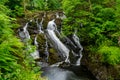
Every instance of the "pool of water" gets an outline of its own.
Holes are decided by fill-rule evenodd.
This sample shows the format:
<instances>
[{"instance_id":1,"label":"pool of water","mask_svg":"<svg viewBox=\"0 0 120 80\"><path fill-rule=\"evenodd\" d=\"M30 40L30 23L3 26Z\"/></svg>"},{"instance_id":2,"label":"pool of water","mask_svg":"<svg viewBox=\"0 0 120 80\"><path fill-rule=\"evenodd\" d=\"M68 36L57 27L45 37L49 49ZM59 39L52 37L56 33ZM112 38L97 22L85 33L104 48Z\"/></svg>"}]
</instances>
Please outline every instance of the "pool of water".
<instances>
[{"instance_id":1,"label":"pool of water","mask_svg":"<svg viewBox=\"0 0 120 80\"><path fill-rule=\"evenodd\" d=\"M74 66L70 66L68 67L61 68L57 67L46 67L42 68L43 71L42 76L49 78L47 79L50 80L96 80L92 74L85 68L83 67Z\"/></svg>"}]
</instances>

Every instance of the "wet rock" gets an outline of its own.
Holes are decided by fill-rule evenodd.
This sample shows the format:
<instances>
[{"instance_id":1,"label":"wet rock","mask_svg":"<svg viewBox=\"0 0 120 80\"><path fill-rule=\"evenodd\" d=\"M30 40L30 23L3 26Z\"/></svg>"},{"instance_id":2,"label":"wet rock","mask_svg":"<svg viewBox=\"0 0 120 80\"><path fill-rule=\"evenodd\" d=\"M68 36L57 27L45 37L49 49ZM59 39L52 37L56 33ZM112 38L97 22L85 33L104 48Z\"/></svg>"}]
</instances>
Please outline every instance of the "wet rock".
<instances>
[{"instance_id":1,"label":"wet rock","mask_svg":"<svg viewBox=\"0 0 120 80\"><path fill-rule=\"evenodd\" d=\"M46 41L45 36L42 32L41 34L38 34L37 38L38 46L39 44L38 48L40 55L40 57L45 58L47 56L44 54L45 48L45 43Z\"/></svg>"},{"instance_id":2,"label":"wet rock","mask_svg":"<svg viewBox=\"0 0 120 80\"><path fill-rule=\"evenodd\" d=\"M52 48L51 49L50 47L49 52L50 55L48 60L50 64L53 64L60 61L60 56L58 55L56 50Z\"/></svg>"},{"instance_id":3,"label":"wet rock","mask_svg":"<svg viewBox=\"0 0 120 80\"><path fill-rule=\"evenodd\" d=\"M114 66L102 63L101 60L101 56L99 55L96 54L98 53L94 54L96 53L85 52L81 62L82 62L82 65L86 66L91 73L95 76L97 80L119 80L120 78L119 74L120 74L119 70L120 72L120 68L117 68Z\"/></svg>"}]
</instances>

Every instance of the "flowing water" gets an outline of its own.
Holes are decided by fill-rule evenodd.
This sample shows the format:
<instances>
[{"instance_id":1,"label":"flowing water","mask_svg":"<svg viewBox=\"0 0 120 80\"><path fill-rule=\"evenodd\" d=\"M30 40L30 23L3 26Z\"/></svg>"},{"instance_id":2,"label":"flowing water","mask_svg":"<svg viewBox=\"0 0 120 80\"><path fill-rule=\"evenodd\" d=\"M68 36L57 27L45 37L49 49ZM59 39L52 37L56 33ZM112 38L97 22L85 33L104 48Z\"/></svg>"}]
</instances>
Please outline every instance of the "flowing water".
<instances>
[{"instance_id":1,"label":"flowing water","mask_svg":"<svg viewBox=\"0 0 120 80\"><path fill-rule=\"evenodd\" d=\"M77 31L74 31L76 32L72 35L74 36L72 37L75 43L80 50L79 49L78 55L79 57L77 61L76 60L76 65L80 66L78 65L80 65L80 60L81 62L83 48L77 35L76 36Z\"/></svg>"},{"instance_id":2,"label":"flowing water","mask_svg":"<svg viewBox=\"0 0 120 80\"><path fill-rule=\"evenodd\" d=\"M28 23L26 23L24 27L20 29L19 30L19 35L22 41L25 42L27 42L25 41L30 39L30 37L29 33L27 29L28 25Z\"/></svg>"},{"instance_id":3,"label":"flowing water","mask_svg":"<svg viewBox=\"0 0 120 80\"><path fill-rule=\"evenodd\" d=\"M42 26L43 22L43 20L44 20L42 16L42 19L40 23L38 22L38 18L36 21L39 33L43 33L42 28L43 24Z\"/></svg>"},{"instance_id":4,"label":"flowing water","mask_svg":"<svg viewBox=\"0 0 120 80\"><path fill-rule=\"evenodd\" d=\"M45 67L41 69L45 72L43 73L42 74L43 77L47 77L48 79L49 80L96 80L89 71L88 72L85 68L81 67L82 68L79 67L75 67L75 66L70 69L68 66L67 69L65 69L57 67Z\"/></svg>"},{"instance_id":5,"label":"flowing water","mask_svg":"<svg viewBox=\"0 0 120 80\"><path fill-rule=\"evenodd\" d=\"M30 37L29 33L27 29L28 25L28 23L25 23L27 24L23 27L23 31L25 35L26 40L27 39L30 39Z\"/></svg>"},{"instance_id":6,"label":"flowing water","mask_svg":"<svg viewBox=\"0 0 120 80\"><path fill-rule=\"evenodd\" d=\"M54 21L54 19L50 21L49 20L46 32L47 37L52 44L54 48L58 51L58 54L64 58L65 58L65 62L69 62L69 54L70 50L64 45L56 35L55 32L56 30L58 33L57 28L57 27Z\"/></svg>"},{"instance_id":7,"label":"flowing water","mask_svg":"<svg viewBox=\"0 0 120 80\"><path fill-rule=\"evenodd\" d=\"M44 54L47 55L45 59L45 62L40 61L36 63L42 67L43 74L42 75L42 76L46 76L48 79L49 80L96 80L90 77L91 75L88 74L88 70L80 67L80 63L81 61L83 48L80 42L80 40L76 33L78 32L76 31L71 37L71 38L65 36L63 40L59 39L61 36L60 32L57 30L57 26L54 19L48 22L47 29L45 30L43 30L43 25L45 14L44 15L42 18L41 22L38 21L38 19L36 19L36 22L39 34L35 34L34 41L33 40L35 47L36 45L36 49L33 53L29 54L35 59L39 59L40 57L39 48L38 50L39 45L37 41L37 35L40 34L44 34L45 40L45 47ZM49 56L51 56L51 54L49 52L49 47L52 47L56 50L58 55L61 56L61 61L51 65L47 62L49 62ZM29 21L22 29L23 30L19 30L19 36L21 37L21 41L23 39L30 39L30 37L29 33L27 29L29 25ZM57 12L56 15L57 17L63 19L61 18L66 18L65 15L59 15ZM70 54L73 54L73 59L69 58L72 56Z\"/></svg>"},{"instance_id":8,"label":"flowing water","mask_svg":"<svg viewBox=\"0 0 120 80\"><path fill-rule=\"evenodd\" d=\"M37 49L32 53L31 52L31 56L35 59L38 59L39 57L39 51ZM34 39L34 44L37 48L39 46L37 40L37 34Z\"/></svg>"},{"instance_id":9,"label":"flowing water","mask_svg":"<svg viewBox=\"0 0 120 80\"><path fill-rule=\"evenodd\" d=\"M48 63L49 54L48 47L48 43L46 35L45 37L46 40L45 45L45 49L44 54L47 55L46 60Z\"/></svg>"}]
</instances>

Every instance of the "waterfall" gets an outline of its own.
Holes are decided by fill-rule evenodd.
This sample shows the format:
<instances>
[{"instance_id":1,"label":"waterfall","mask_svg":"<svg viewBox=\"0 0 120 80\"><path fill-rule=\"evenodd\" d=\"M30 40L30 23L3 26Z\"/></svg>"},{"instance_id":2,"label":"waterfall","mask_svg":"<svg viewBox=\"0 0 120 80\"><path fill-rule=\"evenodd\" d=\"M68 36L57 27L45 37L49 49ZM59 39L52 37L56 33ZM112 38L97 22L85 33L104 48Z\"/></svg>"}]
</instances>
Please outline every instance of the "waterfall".
<instances>
[{"instance_id":1,"label":"waterfall","mask_svg":"<svg viewBox=\"0 0 120 80\"><path fill-rule=\"evenodd\" d=\"M23 31L25 35L26 39L30 39L30 37L29 33L27 29L28 25L28 23L25 23L27 24L23 27Z\"/></svg>"},{"instance_id":2,"label":"waterfall","mask_svg":"<svg viewBox=\"0 0 120 80\"><path fill-rule=\"evenodd\" d=\"M70 71L56 67L47 67L49 68L44 68L45 71L43 75L42 73L42 76L47 76L48 78L48 80L82 80L84 79L80 79L71 71ZM85 80L87 80L86 78Z\"/></svg>"},{"instance_id":3,"label":"waterfall","mask_svg":"<svg viewBox=\"0 0 120 80\"><path fill-rule=\"evenodd\" d=\"M77 31L75 31L72 37L74 41L74 42L80 50L79 51L78 57L79 57L77 61L76 60L76 65L79 66L80 64L80 60L81 62L83 48L81 44L78 36L76 35Z\"/></svg>"},{"instance_id":4,"label":"waterfall","mask_svg":"<svg viewBox=\"0 0 120 80\"><path fill-rule=\"evenodd\" d=\"M40 57L39 58L39 53L38 49L36 49L32 54L31 52L31 56L35 59L39 59ZM37 38L37 34L34 39L34 43L36 47L37 48L38 48L39 44L38 46Z\"/></svg>"},{"instance_id":5,"label":"waterfall","mask_svg":"<svg viewBox=\"0 0 120 80\"><path fill-rule=\"evenodd\" d=\"M55 16L56 14L56 18L60 18L58 12L56 12Z\"/></svg>"},{"instance_id":6,"label":"waterfall","mask_svg":"<svg viewBox=\"0 0 120 80\"><path fill-rule=\"evenodd\" d=\"M37 25L37 26L39 30L38 31L40 32L38 33L43 33L42 29L42 25L44 18L42 16L42 19L40 23L38 21L38 17L36 21Z\"/></svg>"},{"instance_id":7,"label":"waterfall","mask_svg":"<svg viewBox=\"0 0 120 80\"><path fill-rule=\"evenodd\" d=\"M48 30L54 30L52 31L57 30L56 27L57 29L57 27L54 21L56 20L54 19L50 21L49 20L47 27Z\"/></svg>"},{"instance_id":8,"label":"waterfall","mask_svg":"<svg viewBox=\"0 0 120 80\"><path fill-rule=\"evenodd\" d=\"M37 47L38 47L37 36L35 36L34 43L36 46Z\"/></svg>"},{"instance_id":9,"label":"waterfall","mask_svg":"<svg viewBox=\"0 0 120 80\"><path fill-rule=\"evenodd\" d=\"M19 35L20 37L23 42L27 42L25 41L30 39L30 37L29 33L27 29L28 25L28 22L27 22L24 27L18 30Z\"/></svg>"},{"instance_id":10,"label":"waterfall","mask_svg":"<svg viewBox=\"0 0 120 80\"><path fill-rule=\"evenodd\" d=\"M37 26L37 27L40 35L44 35L45 40L45 44L44 49L42 48L44 52L42 53L45 58L45 61L48 62L49 62L48 59L50 55L49 52L49 48L48 48L49 46L53 48L56 50L62 61L60 62L58 62L50 66L54 66L56 65L58 66L63 64L63 62L68 62L66 63L74 64L78 66L80 65L80 60L81 62L83 48L81 44L78 36L76 35L77 31L75 31L73 35L70 37L66 37L63 33L64 36L64 38L62 40L58 38L62 38L61 37L62 32L61 34L57 29L57 26L55 22L55 19L52 20L48 22L47 28L48 29L44 30L43 25L44 18L46 15L46 13L44 13L43 18L42 16L40 23L37 17L35 24L36 22ZM41 50L38 50L39 44L37 41L37 36L39 35L35 34L33 35L37 35L34 38L34 45L35 45L37 49L32 53L31 52L31 56L35 59L36 59L40 58L40 54L42 54L38 52ZM28 25L29 21L23 28L23 29L20 30L19 35L26 40L26 39L30 39L30 36L28 31L27 28L29 28ZM58 17L60 18L64 16L65 19L65 16L62 11L60 14L58 11L56 14L56 17L60 16ZM72 54L72 58L70 58L70 54ZM51 45L48 46L48 44L49 44ZM71 62L73 63L70 63Z\"/></svg>"},{"instance_id":11,"label":"waterfall","mask_svg":"<svg viewBox=\"0 0 120 80\"><path fill-rule=\"evenodd\" d=\"M45 45L45 51L44 52L46 56L47 54L46 61L48 62L49 55L48 48L48 43L46 35L45 38L46 40Z\"/></svg>"},{"instance_id":12,"label":"waterfall","mask_svg":"<svg viewBox=\"0 0 120 80\"><path fill-rule=\"evenodd\" d=\"M80 40L78 36L77 35L77 29L74 33L74 34L66 36L61 32L57 30L59 24L57 24L57 20L56 18L56 22L55 19L48 21L47 29L45 29L46 27L47 17L49 17L48 13L44 12L44 14L42 17L40 23L37 17L35 20L37 21L32 21L27 22L23 28L19 29L19 35L22 40L27 47L27 49L28 51L32 49L31 45L34 42L34 46L36 46L36 50L30 54L36 62L36 65L39 65L41 68L42 69L44 68L43 72L44 76L48 78L48 80L95 80L93 79L88 79L90 78L85 76L87 76L89 72L85 70L88 70L84 68L80 69L80 68L84 66L80 66L81 62L83 48L80 42ZM56 17L60 19L65 19L66 17L63 12L57 12L56 15ZM30 39L35 41L31 41L32 43L28 42L29 38ZM43 25L43 21L45 21L45 25ZM29 22L32 22L32 24L29 24ZM87 72L85 75L84 72ZM77 76L80 74L80 77ZM37 31L36 33L33 31ZM63 24L61 23L60 23L61 25ZM38 30L36 30L37 28ZM30 36L29 34L30 32ZM82 28L82 25L81 26ZM39 34L38 32L39 31Z\"/></svg>"},{"instance_id":13,"label":"waterfall","mask_svg":"<svg viewBox=\"0 0 120 80\"><path fill-rule=\"evenodd\" d=\"M36 50L34 52L30 54L33 58L34 59L39 59L40 57L39 56L39 52L40 51Z\"/></svg>"},{"instance_id":14,"label":"waterfall","mask_svg":"<svg viewBox=\"0 0 120 80\"><path fill-rule=\"evenodd\" d=\"M65 62L69 62L69 51L70 51L59 39L56 35L55 33L55 29L57 32L57 27L54 21L56 21L54 19L50 21L49 20L46 32L47 37L50 41L55 49L58 51L59 55L63 57L64 59L65 57Z\"/></svg>"}]
</instances>

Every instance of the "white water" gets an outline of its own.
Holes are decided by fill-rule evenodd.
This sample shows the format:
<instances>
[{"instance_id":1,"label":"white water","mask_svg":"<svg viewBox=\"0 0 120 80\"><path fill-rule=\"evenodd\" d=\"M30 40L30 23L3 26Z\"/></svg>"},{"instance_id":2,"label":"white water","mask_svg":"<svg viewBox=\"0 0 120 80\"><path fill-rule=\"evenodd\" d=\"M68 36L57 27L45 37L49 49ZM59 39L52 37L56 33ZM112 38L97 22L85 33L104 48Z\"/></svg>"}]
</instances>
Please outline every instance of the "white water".
<instances>
[{"instance_id":1,"label":"white water","mask_svg":"<svg viewBox=\"0 0 120 80\"><path fill-rule=\"evenodd\" d=\"M54 30L52 31L57 30L57 26L54 21L56 20L54 19L50 21L49 20L47 27L48 30Z\"/></svg>"},{"instance_id":2,"label":"white water","mask_svg":"<svg viewBox=\"0 0 120 80\"><path fill-rule=\"evenodd\" d=\"M55 15L56 15L56 18L60 18L59 14L58 13L57 11Z\"/></svg>"},{"instance_id":3,"label":"white water","mask_svg":"<svg viewBox=\"0 0 120 80\"><path fill-rule=\"evenodd\" d=\"M78 48L79 46L80 50L78 55L79 57L77 61L76 62L76 66L80 66L80 64L82 56L83 47L82 46L80 43L80 41L77 35L76 36L77 31L76 30L72 37L74 41Z\"/></svg>"},{"instance_id":4,"label":"white water","mask_svg":"<svg viewBox=\"0 0 120 80\"><path fill-rule=\"evenodd\" d=\"M69 62L70 64L69 55L70 50L62 43L58 37L57 38L56 31L60 36L60 34L57 29L57 26L54 21L56 20L54 19L48 22L45 38L47 36L45 44L45 53L44 51L45 55L47 55L46 59L48 63L49 53L48 48L48 44L47 37L48 39L56 50L57 50L59 55L62 56L65 61L65 62ZM80 45L80 41L77 35L76 36L77 31L76 30L72 37L75 43L72 43L72 41L68 41L71 42L72 46L76 48L77 47L80 49L78 53L74 53L74 51L72 51L72 52L74 56L78 56L78 58L76 62L77 67L78 66L80 65L80 60L81 62L83 48L81 44ZM21 33L22 38L23 37L25 36L25 39L30 39L30 36L28 30L27 32L28 23L26 23L26 24L23 28L23 33ZM43 17L41 21L39 24L38 19L36 20L37 26L39 30L40 33L44 33L42 30L42 26L44 18L43 20ZM35 59L39 58L39 52L38 50L34 50L36 51L32 53L33 58ZM36 45L37 48L39 46L37 40L37 35L34 40L34 44ZM69 40L71 39L66 39ZM57 13L56 15L58 15Z\"/></svg>"},{"instance_id":5,"label":"white water","mask_svg":"<svg viewBox=\"0 0 120 80\"><path fill-rule=\"evenodd\" d=\"M27 40L31 39L30 38L30 37L29 33L27 29L28 25L28 23L26 23L24 27L18 30L20 38L21 38L21 40L27 44Z\"/></svg>"},{"instance_id":6,"label":"white water","mask_svg":"<svg viewBox=\"0 0 120 80\"><path fill-rule=\"evenodd\" d=\"M57 27L54 21L56 20L49 21L47 28L46 33L43 31L42 30L43 18L39 24L38 20L36 21L38 29L39 29L39 33L45 33L45 37L47 36L45 44L45 53L47 56L46 60L48 61L49 55L50 55L49 53L48 44L48 40L50 40L50 42L57 51L58 51L59 55L60 55L64 56L65 60L66 63L67 62L69 62L69 55L70 49L63 44L57 36L56 34L57 28ZM46 62L35 62L42 67L49 67L48 69L44 71L46 77L48 77L48 80L92 80L90 79L89 79L85 76L79 76L82 78L79 78L71 71L59 68L60 65L65 65L62 63L64 63L64 61L61 61L49 66L50 65ZM77 60L75 65L78 67L79 65L80 67L80 60L81 62L83 48L77 35L76 36L76 31L72 37L75 43L74 43L68 38L69 43L71 43L71 45L75 48L79 47L80 51L79 49L78 53L76 53L72 51L72 52L74 55L75 56L79 56L79 58ZM30 39L30 36L28 31L27 30L28 24L27 22L23 29L24 30L20 32L22 33L18 33L21 35L21 39L23 36L23 38L25 37L26 39ZM39 53L38 49L36 49L33 53L29 54L35 59L39 59L40 57L39 58ZM34 43L36 47L38 48L39 45L37 41L37 35L34 39ZM30 46L29 50L31 48ZM76 70L76 69L77 68L73 69ZM29 48L29 43L28 46Z\"/></svg>"},{"instance_id":7,"label":"white water","mask_svg":"<svg viewBox=\"0 0 120 80\"><path fill-rule=\"evenodd\" d=\"M80 41L77 35L75 34L73 34L73 39L75 42L75 43L81 50L82 52L83 49L82 44L81 46Z\"/></svg>"},{"instance_id":8,"label":"white water","mask_svg":"<svg viewBox=\"0 0 120 80\"><path fill-rule=\"evenodd\" d=\"M30 39L30 37L29 33L27 29L28 25L28 23L25 23L27 24L23 27L23 31L25 35L26 40L27 39Z\"/></svg>"},{"instance_id":9,"label":"white water","mask_svg":"<svg viewBox=\"0 0 120 80\"><path fill-rule=\"evenodd\" d=\"M54 19L50 21L49 22L47 28L46 32L47 30L47 36L51 42L52 44L53 46L54 44L54 48L57 49L57 50L59 54L60 55L61 55L65 58L65 62L69 62L69 50L59 39L56 35L55 32L56 29L57 31L57 27L54 21L56 21Z\"/></svg>"},{"instance_id":10,"label":"white water","mask_svg":"<svg viewBox=\"0 0 120 80\"><path fill-rule=\"evenodd\" d=\"M33 58L34 59L39 59L40 57L39 56L39 52L40 51L36 50L34 52L30 54Z\"/></svg>"},{"instance_id":11,"label":"white water","mask_svg":"<svg viewBox=\"0 0 120 80\"><path fill-rule=\"evenodd\" d=\"M49 55L48 48L48 43L46 35L45 38L46 40L45 45L45 51L44 52L46 56L47 54L46 61L48 62Z\"/></svg>"},{"instance_id":12,"label":"white water","mask_svg":"<svg viewBox=\"0 0 120 80\"><path fill-rule=\"evenodd\" d=\"M63 56L65 59L66 57L65 62L69 62L69 50L58 38L55 34L56 33L52 30L47 29L49 30L47 30L47 35L49 38L51 42L57 50L59 54Z\"/></svg>"},{"instance_id":13,"label":"white water","mask_svg":"<svg viewBox=\"0 0 120 80\"><path fill-rule=\"evenodd\" d=\"M44 25L42 25L44 18L42 16L42 19L40 23L39 24L38 19L36 20L37 26L39 30L38 29L39 33L44 33L42 30L42 26Z\"/></svg>"},{"instance_id":14,"label":"white water","mask_svg":"<svg viewBox=\"0 0 120 80\"><path fill-rule=\"evenodd\" d=\"M37 36L35 36L34 43L36 46L37 47L38 47Z\"/></svg>"},{"instance_id":15,"label":"white water","mask_svg":"<svg viewBox=\"0 0 120 80\"><path fill-rule=\"evenodd\" d=\"M48 77L48 80L80 80L82 79L78 79L78 77L71 71L66 70L56 67L47 67L49 68L45 68L45 70L43 74L41 75Z\"/></svg>"},{"instance_id":16,"label":"white water","mask_svg":"<svg viewBox=\"0 0 120 80\"><path fill-rule=\"evenodd\" d=\"M34 58L32 59L39 59L40 58L39 55L39 51L36 49L33 53L29 54ZM34 43L36 47L37 48L38 48L37 35L36 35L34 39Z\"/></svg>"},{"instance_id":17,"label":"white water","mask_svg":"<svg viewBox=\"0 0 120 80\"><path fill-rule=\"evenodd\" d=\"M77 60L75 65L78 66L80 66L81 62L80 64L82 56L82 55L80 52L80 55L78 59L79 60Z\"/></svg>"}]
</instances>

